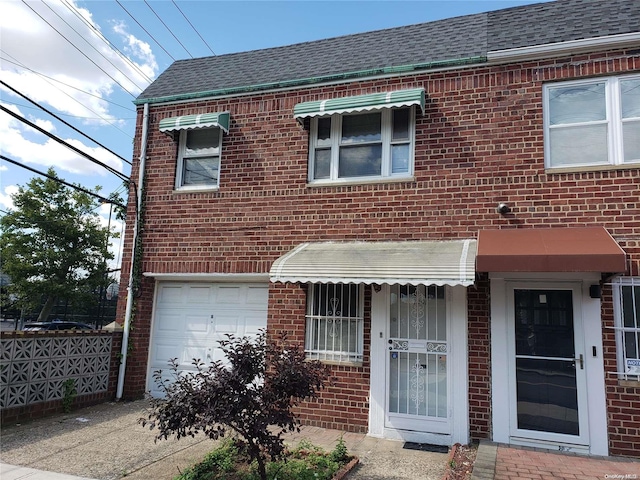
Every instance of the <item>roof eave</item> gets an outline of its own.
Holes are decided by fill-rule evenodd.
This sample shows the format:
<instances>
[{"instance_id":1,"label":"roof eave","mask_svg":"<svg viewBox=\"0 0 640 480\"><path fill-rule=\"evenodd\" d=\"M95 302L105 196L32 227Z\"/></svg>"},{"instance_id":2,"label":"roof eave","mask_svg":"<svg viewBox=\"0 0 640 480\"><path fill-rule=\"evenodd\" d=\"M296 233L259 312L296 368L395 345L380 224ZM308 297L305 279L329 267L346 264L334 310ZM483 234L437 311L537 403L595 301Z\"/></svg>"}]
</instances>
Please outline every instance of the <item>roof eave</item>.
<instances>
[{"instance_id":1,"label":"roof eave","mask_svg":"<svg viewBox=\"0 0 640 480\"><path fill-rule=\"evenodd\" d=\"M487 63L486 56L475 56L463 58L407 65L388 67L323 76L289 80L278 82L241 86L198 92L192 92L166 96L146 98L137 98L132 102L136 105L176 102L180 102L208 97L228 96L277 89L291 88L342 80L346 81L381 75L402 74L425 70L436 70Z\"/></svg>"},{"instance_id":2,"label":"roof eave","mask_svg":"<svg viewBox=\"0 0 640 480\"><path fill-rule=\"evenodd\" d=\"M520 61L531 60L561 56L571 54L602 50L635 46L640 46L640 32L629 33L590 38L522 47L510 49L487 51L487 60L491 63L511 61Z\"/></svg>"}]
</instances>

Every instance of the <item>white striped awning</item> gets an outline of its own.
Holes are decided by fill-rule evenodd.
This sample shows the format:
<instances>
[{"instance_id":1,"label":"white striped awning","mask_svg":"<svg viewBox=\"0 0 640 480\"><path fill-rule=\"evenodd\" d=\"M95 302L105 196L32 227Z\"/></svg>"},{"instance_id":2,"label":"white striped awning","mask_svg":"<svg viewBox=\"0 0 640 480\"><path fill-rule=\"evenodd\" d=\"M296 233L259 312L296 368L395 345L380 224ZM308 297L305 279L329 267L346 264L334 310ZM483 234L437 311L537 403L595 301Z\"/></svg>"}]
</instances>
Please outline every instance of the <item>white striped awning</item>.
<instances>
[{"instance_id":1,"label":"white striped awning","mask_svg":"<svg viewBox=\"0 0 640 480\"><path fill-rule=\"evenodd\" d=\"M463 240L435 241L373 242L336 242L304 243L277 259L273 264L270 271L270 282L395 284L410 285L457 285L468 286L474 283L475 273L476 241L471 239Z\"/></svg>"}]
</instances>

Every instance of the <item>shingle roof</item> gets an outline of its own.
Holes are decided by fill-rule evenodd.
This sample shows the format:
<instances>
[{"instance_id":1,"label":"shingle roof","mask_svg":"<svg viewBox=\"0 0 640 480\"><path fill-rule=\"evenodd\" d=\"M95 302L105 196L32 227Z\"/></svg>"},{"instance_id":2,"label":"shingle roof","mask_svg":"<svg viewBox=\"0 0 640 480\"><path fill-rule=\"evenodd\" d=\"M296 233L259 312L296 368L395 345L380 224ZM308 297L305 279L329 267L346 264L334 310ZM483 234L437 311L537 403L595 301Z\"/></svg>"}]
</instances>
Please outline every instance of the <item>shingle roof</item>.
<instances>
[{"instance_id":1,"label":"shingle roof","mask_svg":"<svg viewBox=\"0 0 640 480\"><path fill-rule=\"evenodd\" d=\"M488 51L498 50L599 37L640 31L640 0L558 0L554 2L535 4L495 11L488 13Z\"/></svg>"},{"instance_id":2,"label":"shingle roof","mask_svg":"<svg viewBox=\"0 0 640 480\"><path fill-rule=\"evenodd\" d=\"M558 0L554 2L536 4L412 25L273 48L216 56L176 61L155 80L137 99L137 104L146 99L197 96L211 92L269 85L285 85L289 82L305 80L311 83L319 77L326 78L361 72L380 72L384 69L448 62L480 61L489 51L635 32L640 31L640 0Z\"/></svg>"}]
</instances>

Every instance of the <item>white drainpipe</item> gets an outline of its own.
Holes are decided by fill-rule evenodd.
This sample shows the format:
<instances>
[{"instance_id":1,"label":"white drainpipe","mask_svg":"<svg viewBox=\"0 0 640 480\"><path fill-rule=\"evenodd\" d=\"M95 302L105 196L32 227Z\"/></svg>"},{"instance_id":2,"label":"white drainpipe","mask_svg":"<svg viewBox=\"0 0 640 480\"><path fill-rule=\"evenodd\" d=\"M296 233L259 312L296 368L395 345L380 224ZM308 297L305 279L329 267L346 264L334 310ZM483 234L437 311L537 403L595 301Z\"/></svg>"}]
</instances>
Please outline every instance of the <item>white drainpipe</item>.
<instances>
[{"instance_id":1,"label":"white drainpipe","mask_svg":"<svg viewBox=\"0 0 640 480\"><path fill-rule=\"evenodd\" d=\"M133 306L133 279L138 229L138 225L141 220L140 214L142 203L143 186L144 178L146 154L149 104L145 102L144 106L141 143L141 150L139 160L139 170L136 200L136 212L133 230L132 250L130 270L127 291L127 299L123 331L123 336L121 350L121 360L118 377L116 396L117 401L122 398L124 385L127 358L131 318Z\"/></svg>"}]
</instances>

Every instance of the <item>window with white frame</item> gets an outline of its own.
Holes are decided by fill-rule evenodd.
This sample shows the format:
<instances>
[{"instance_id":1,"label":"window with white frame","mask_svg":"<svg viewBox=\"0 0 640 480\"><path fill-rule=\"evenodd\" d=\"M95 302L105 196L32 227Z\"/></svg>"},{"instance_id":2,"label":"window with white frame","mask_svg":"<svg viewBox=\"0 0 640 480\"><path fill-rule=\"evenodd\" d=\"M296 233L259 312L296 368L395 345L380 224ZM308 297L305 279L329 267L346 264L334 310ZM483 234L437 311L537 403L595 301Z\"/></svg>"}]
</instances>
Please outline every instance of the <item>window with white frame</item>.
<instances>
[{"instance_id":1,"label":"window with white frame","mask_svg":"<svg viewBox=\"0 0 640 480\"><path fill-rule=\"evenodd\" d=\"M415 106L404 108L386 108L371 112L351 114L334 114L330 116L312 118L310 126L310 141L309 182L351 181L359 179L405 177L413 175L413 150L415 122Z\"/></svg>"},{"instance_id":2,"label":"window with white frame","mask_svg":"<svg viewBox=\"0 0 640 480\"><path fill-rule=\"evenodd\" d=\"M640 277L621 277L614 283L615 303L615 318L616 340L618 359L618 371L625 379L640 380Z\"/></svg>"},{"instance_id":3,"label":"window with white frame","mask_svg":"<svg viewBox=\"0 0 640 480\"><path fill-rule=\"evenodd\" d=\"M306 323L306 329L305 350L308 358L322 361L341 362L361 362L363 358L363 302L361 286L352 284L309 284Z\"/></svg>"},{"instance_id":4,"label":"window with white frame","mask_svg":"<svg viewBox=\"0 0 640 480\"><path fill-rule=\"evenodd\" d=\"M544 91L545 146L546 168L640 164L640 76L634 76L608 77L546 85Z\"/></svg>"},{"instance_id":5,"label":"window with white frame","mask_svg":"<svg viewBox=\"0 0 640 480\"><path fill-rule=\"evenodd\" d=\"M218 187L219 183L220 160L222 136L220 128L200 128L180 131L176 180L176 189L193 189Z\"/></svg>"}]
</instances>

